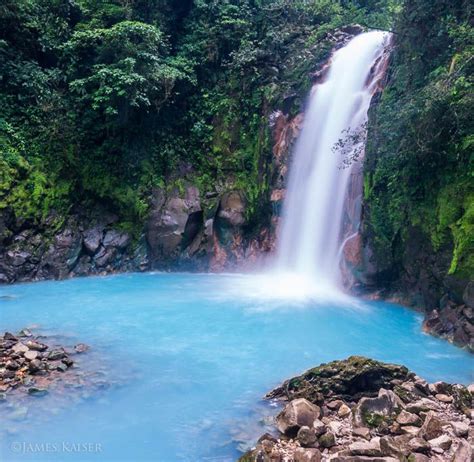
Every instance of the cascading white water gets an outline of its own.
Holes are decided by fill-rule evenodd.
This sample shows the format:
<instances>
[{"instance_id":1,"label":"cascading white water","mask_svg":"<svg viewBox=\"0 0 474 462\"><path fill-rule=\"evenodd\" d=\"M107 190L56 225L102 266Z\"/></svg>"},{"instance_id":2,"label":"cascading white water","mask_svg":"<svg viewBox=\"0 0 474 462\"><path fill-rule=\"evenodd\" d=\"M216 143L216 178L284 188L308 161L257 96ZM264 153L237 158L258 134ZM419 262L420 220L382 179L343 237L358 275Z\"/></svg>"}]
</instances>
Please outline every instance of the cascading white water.
<instances>
[{"instance_id":1,"label":"cascading white water","mask_svg":"<svg viewBox=\"0 0 474 462\"><path fill-rule=\"evenodd\" d=\"M277 261L280 270L298 275L319 285L338 286L340 274L338 252L343 237L341 232L346 194L351 175L357 162L353 162L350 167L343 168L344 157L334 147L349 134L362 130L367 119L367 112L380 74L374 66L382 55L389 39L389 34L380 32L369 32L357 36L333 55L328 74L324 82L316 85L312 89L302 131L298 139L293 156L288 187L283 209L281 234L277 246ZM365 136L349 138L345 142L351 143L349 151L361 151L361 143L365 143ZM344 152L350 156L345 146Z\"/></svg>"}]
</instances>

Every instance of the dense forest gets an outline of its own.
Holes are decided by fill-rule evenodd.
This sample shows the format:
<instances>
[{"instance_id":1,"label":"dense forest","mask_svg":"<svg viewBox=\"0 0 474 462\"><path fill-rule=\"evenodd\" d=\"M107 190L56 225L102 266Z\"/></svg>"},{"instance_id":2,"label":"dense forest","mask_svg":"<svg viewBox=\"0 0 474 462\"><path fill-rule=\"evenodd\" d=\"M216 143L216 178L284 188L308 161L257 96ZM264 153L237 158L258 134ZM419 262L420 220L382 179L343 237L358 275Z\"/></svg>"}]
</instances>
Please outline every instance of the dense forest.
<instances>
[{"instance_id":1,"label":"dense forest","mask_svg":"<svg viewBox=\"0 0 474 462\"><path fill-rule=\"evenodd\" d=\"M5 0L0 7L0 97L3 110L0 119L0 212L12 215L17 222L59 230L67 216L79 209L92 210L100 203L119 217L117 226L138 238L150 209L153 188L182 190L187 181L197 186L202 197L211 197L230 190L240 190L247 200L246 218L250 228L266 219L271 174L272 135L269 120L271 112L282 110L289 118L304 110L305 97L312 83L312 73L327 60L334 45L334 32L356 23L367 29L392 30L394 49L382 98L371 111L364 188L364 228L371 239L378 266L387 280L393 280L403 264L403 254L415 227L434 253L441 249L450 254L445 271L465 281L471 278L474 270L473 232L472 85L473 54L472 5L464 0L411 1L345 0L290 1L286 0L150 0Z\"/></svg>"}]
</instances>

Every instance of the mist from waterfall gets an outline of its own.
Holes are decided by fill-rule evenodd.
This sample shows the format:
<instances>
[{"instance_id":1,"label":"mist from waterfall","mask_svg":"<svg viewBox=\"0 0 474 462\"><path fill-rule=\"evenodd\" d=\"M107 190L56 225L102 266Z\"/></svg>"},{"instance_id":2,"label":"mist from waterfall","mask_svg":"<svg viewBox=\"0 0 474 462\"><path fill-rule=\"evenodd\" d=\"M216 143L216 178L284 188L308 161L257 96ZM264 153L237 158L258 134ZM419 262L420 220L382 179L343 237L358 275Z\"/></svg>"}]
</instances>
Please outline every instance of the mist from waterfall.
<instances>
[{"instance_id":1,"label":"mist from waterfall","mask_svg":"<svg viewBox=\"0 0 474 462\"><path fill-rule=\"evenodd\" d=\"M363 154L365 142L365 126L370 102L382 73L378 67L389 39L389 34L381 32L368 32L355 37L344 47L335 52L331 60L329 70L323 81L312 88L305 116L303 127L293 152L279 238L277 245L277 266L279 271L288 273L298 280L321 287L337 287L340 283L340 248L344 235L343 225L349 212L346 206L347 192L351 178L360 167L360 158ZM357 158L351 162L347 161L353 157Z\"/></svg>"}]
</instances>

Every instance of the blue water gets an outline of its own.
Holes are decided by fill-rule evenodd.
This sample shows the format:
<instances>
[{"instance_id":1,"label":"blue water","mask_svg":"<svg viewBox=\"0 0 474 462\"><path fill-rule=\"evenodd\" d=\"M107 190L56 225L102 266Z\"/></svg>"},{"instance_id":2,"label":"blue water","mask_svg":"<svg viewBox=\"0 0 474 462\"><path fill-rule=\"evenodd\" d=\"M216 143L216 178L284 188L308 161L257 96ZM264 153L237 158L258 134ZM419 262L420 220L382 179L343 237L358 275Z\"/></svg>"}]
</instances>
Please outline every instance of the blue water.
<instances>
[{"instance_id":1,"label":"blue water","mask_svg":"<svg viewBox=\"0 0 474 462\"><path fill-rule=\"evenodd\" d=\"M67 281L21 284L0 288L0 303L0 329L14 332L34 323L42 333L65 335L69 343L84 342L92 346L91 353L80 361L81 368L99 368L104 377L115 383L110 388L69 405L55 408L56 396L27 399L28 417L24 420L9 420L5 405L0 404L2 425L10 430L0 441L0 460L95 461L233 461L239 456L238 444L241 448L263 433L262 421L277 410L260 400L263 394L285 379L321 362L359 354L390 362L403 363L429 381L442 380L464 383L473 381L474 359L463 351L421 332L419 315L402 307L386 303L353 301L349 299L301 299L296 302L257 294L254 276L147 273L76 279ZM39 402L47 407L38 412Z\"/></svg>"}]
</instances>

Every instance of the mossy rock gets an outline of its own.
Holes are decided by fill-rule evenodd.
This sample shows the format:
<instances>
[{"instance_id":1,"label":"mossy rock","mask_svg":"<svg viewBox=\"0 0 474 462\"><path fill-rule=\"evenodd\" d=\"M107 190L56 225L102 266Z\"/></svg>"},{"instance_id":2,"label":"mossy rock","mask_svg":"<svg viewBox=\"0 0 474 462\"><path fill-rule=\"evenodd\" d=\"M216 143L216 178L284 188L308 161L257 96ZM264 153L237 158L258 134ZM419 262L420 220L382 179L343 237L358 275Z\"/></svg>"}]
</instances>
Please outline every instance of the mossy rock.
<instances>
[{"instance_id":1,"label":"mossy rock","mask_svg":"<svg viewBox=\"0 0 474 462\"><path fill-rule=\"evenodd\" d=\"M298 398L304 398L314 403L320 403L328 397L335 397L352 400L358 399L363 396L375 396L380 388L393 389L395 384L394 380L406 380L411 374L406 367L394 364L390 364L359 356L352 356L344 360L333 361L311 369L299 376L289 379L266 395L266 399L281 398L292 400Z\"/></svg>"}]
</instances>

